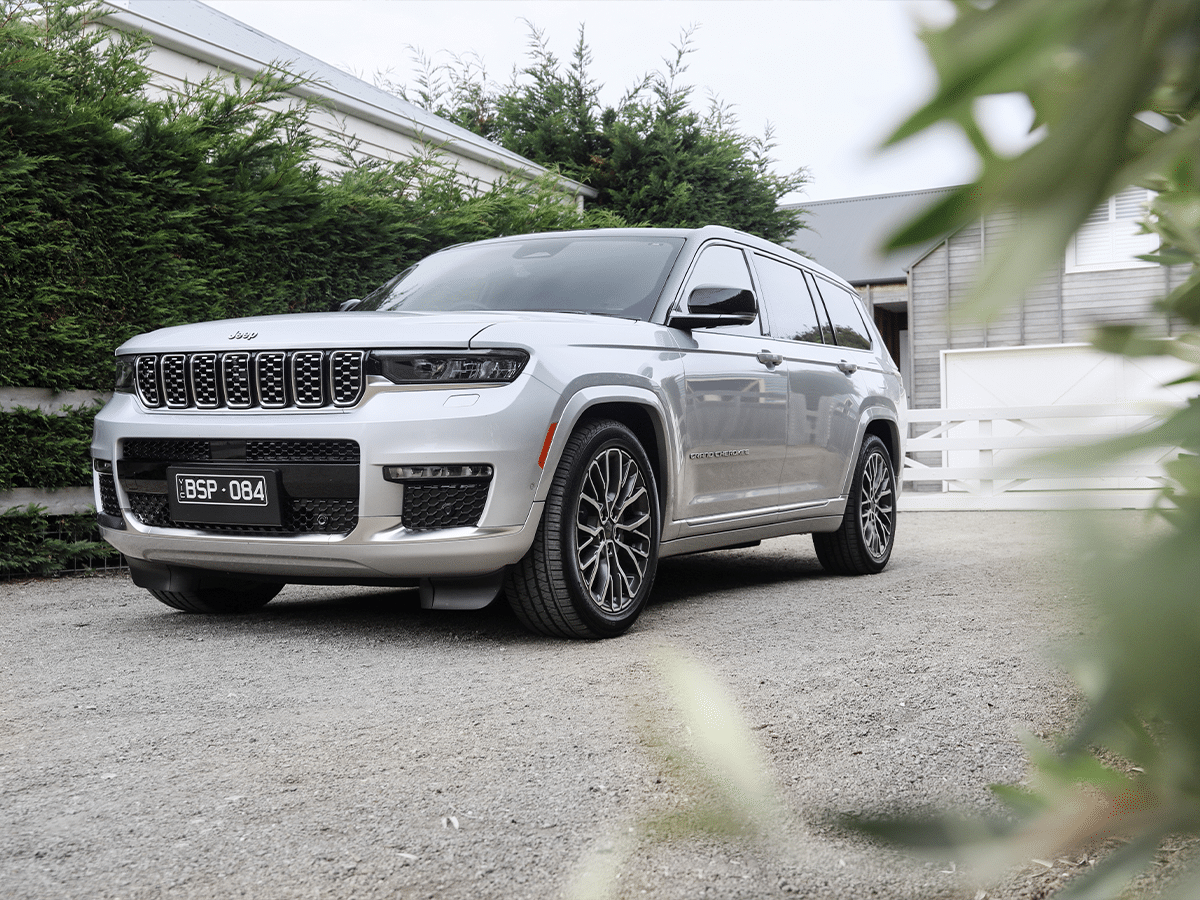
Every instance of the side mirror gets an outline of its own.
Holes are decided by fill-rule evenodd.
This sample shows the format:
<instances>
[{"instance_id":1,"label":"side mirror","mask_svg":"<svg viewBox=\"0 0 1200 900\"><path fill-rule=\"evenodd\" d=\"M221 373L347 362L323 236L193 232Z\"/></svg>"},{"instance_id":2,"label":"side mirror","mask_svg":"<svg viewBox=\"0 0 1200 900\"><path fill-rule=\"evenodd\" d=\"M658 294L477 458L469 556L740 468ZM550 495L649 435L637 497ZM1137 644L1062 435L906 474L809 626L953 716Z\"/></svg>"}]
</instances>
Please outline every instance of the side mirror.
<instances>
[{"instance_id":1,"label":"side mirror","mask_svg":"<svg viewBox=\"0 0 1200 900\"><path fill-rule=\"evenodd\" d=\"M344 312L352 310L359 306L362 302L361 299L356 298L354 299L350 299L343 302L339 305L338 310Z\"/></svg>"},{"instance_id":2,"label":"side mirror","mask_svg":"<svg viewBox=\"0 0 1200 900\"><path fill-rule=\"evenodd\" d=\"M731 287L701 286L692 290L687 299L686 312L676 312L668 315L667 326L687 329L749 324L754 321L758 313L756 298L752 290Z\"/></svg>"}]
</instances>

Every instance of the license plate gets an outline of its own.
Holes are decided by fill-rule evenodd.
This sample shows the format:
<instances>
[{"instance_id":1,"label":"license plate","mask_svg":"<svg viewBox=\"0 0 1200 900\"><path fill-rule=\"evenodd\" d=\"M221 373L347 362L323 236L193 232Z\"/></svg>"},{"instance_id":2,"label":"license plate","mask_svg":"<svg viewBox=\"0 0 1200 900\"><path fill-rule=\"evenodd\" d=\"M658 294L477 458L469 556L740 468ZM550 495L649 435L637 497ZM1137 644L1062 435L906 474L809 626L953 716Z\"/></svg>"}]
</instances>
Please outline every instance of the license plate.
<instances>
[{"instance_id":1,"label":"license plate","mask_svg":"<svg viewBox=\"0 0 1200 900\"><path fill-rule=\"evenodd\" d=\"M172 467L167 470L170 512L173 520L186 523L261 525L280 525L279 476L275 470L248 470L210 469L198 467Z\"/></svg>"}]
</instances>

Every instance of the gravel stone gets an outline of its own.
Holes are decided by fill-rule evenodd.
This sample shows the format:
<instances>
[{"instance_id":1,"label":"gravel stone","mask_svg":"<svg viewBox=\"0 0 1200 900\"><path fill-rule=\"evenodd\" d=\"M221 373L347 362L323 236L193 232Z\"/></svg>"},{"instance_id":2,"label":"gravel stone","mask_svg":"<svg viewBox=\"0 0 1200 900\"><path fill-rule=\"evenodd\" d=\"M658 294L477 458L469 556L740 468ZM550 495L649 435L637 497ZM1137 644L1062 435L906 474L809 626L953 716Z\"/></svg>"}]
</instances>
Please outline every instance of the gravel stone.
<instances>
[{"instance_id":1,"label":"gravel stone","mask_svg":"<svg viewBox=\"0 0 1200 900\"><path fill-rule=\"evenodd\" d=\"M788 808L789 826L774 849L718 839L638 842L613 885L615 896L667 898L974 898L979 890L947 861L908 857L840 829L837 814L951 807L969 812L996 809L988 784L1020 782L1027 770L1020 734L1062 731L1078 711L1079 697L1058 660L1088 621L1082 599L1062 572L1075 553L1051 513L902 513L893 561L883 574L859 578L829 577L820 569L808 537L784 538L751 548L665 560L649 607L629 635L609 641L573 642L530 636L502 602L479 612L422 612L415 590L290 586L260 613L213 618L171 611L122 576L0 582L0 896L14 900L57 898L545 898L565 895L585 862L625 838L636 821L686 806L692 788L645 738L647 717L688 743L656 670L665 646L686 653L709 669L737 702ZM1071 873L1033 865L984 897L1020 898ZM1140 528L1139 513L1104 513L1118 527Z\"/></svg>"}]
</instances>

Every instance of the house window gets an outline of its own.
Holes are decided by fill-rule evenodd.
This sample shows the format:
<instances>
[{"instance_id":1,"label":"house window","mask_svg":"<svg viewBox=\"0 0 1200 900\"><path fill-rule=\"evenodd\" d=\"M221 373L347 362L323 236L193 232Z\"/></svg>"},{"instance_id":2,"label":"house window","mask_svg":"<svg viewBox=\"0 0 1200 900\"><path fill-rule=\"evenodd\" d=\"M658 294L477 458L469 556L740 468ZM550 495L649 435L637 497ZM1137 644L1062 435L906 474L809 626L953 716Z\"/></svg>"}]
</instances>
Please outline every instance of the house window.
<instances>
[{"instance_id":1,"label":"house window","mask_svg":"<svg viewBox=\"0 0 1200 900\"><path fill-rule=\"evenodd\" d=\"M1142 188L1132 187L1124 190L1099 206L1087 219L1067 246L1066 273L1075 272L1133 268L1155 265L1135 258L1139 255L1155 252L1159 246L1158 235L1141 233L1139 222L1145 217L1145 207L1154 196L1153 192Z\"/></svg>"}]
</instances>

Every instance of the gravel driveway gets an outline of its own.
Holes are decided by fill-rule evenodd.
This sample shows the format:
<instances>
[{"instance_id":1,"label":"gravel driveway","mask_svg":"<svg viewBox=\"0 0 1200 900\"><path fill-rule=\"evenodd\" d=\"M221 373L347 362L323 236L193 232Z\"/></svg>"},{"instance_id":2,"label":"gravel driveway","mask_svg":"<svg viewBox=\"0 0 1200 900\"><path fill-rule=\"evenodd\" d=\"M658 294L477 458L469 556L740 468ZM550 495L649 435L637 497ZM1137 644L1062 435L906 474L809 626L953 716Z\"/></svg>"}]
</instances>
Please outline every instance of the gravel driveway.
<instances>
[{"instance_id":1,"label":"gravel driveway","mask_svg":"<svg viewBox=\"0 0 1200 900\"><path fill-rule=\"evenodd\" d=\"M711 671L736 700L768 759L792 818L785 852L714 840L640 845L621 873L616 894L625 897L973 898L977 892L945 863L908 859L836 829L830 813L950 804L972 809L989 805L988 783L1018 781L1026 768L1017 734L1062 729L1076 710L1076 694L1053 657L1080 630L1080 600L1058 573L1069 552L1050 514L996 513L904 513L892 564L881 576L836 579L822 574L808 538L784 538L756 548L665 560L651 604L630 634L604 643L565 642L528 636L501 603L480 612L421 612L415 591L291 586L261 613L235 619L174 613L120 576L0 583L0 896L7 898L550 898L564 895L585 857L611 844L636 818L682 806L691 788L648 744L638 723L648 714L686 741L655 668L665 645L687 653ZM1063 873L1034 866L987 897L1030 897Z\"/></svg>"}]
</instances>

